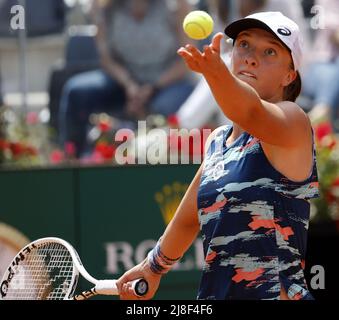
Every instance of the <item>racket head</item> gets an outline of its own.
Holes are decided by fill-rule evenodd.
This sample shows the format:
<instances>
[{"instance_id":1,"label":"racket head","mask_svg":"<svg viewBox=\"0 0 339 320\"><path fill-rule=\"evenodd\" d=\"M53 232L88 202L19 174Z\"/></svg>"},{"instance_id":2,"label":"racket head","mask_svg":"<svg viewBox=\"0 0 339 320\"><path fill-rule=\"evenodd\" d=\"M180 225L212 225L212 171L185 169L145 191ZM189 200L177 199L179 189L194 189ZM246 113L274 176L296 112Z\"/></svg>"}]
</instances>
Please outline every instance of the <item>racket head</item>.
<instances>
[{"instance_id":1,"label":"racket head","mask_svg":"<svg viewBox=\"0 0 339 320\"><path fill-rule=\"evenodd\" d=\"M0 283L0 300L65 300L70 299L74 292L79 278L79 271L77 267L81 262L76 253L75 249L67 242L58 238L48 237L50 238L42 238L32 242L24 247L14 258L6 270ZM79 259L76 264L75 259Z\"/></svg>"}]
</instances>

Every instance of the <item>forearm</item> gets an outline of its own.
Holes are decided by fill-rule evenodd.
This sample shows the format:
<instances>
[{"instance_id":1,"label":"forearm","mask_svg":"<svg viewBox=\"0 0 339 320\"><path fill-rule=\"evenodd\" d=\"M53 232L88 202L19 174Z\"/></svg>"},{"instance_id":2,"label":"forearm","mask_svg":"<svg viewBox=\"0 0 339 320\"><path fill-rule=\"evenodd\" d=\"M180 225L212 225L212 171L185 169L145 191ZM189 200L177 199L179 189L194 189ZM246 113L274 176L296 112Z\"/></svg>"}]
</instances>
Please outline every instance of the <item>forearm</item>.
<instances>
[{"instance_id":1,"label":"forearm","mask_svg":"<svg viewBox=\"0 0 339 320\"><path fill-rule=\"evenodd\" d=\"M189 248L196 238L200 230L198 225L182 225L180 222L173 219L166 229L166 230L161 238L160 246L162 251L167 257L176 258L182 257Z\"/></svg>"},{"instance_id":2,"label":"forearm","mask_svg":"<svg viewBox=\"0 0 339 320\"><path fill-rule=\"evenodd\" d=\"M97 41L97 44L99 55L101 67L113 78L121 85L126 88L132 81L132 78L129 73L128 70L121 65L111 57L110 51L108 47L104 29L99 29L96 41Z\"/></svg>"},{"instance_id":3,"label":"forearm","mask_svg":"<svg viewBox=\"0 0 339 320\"><path fill-rule=\"evenodd\" d=\"M203 74L219 106L228 118L241 126L245 127L248 122L253 120L252 117L256 109L261 107L261 99L255 90L250 86L244 82L238 79L227 69L226 65L222 64L222 68L218 69L218 73L207 73Z\"/></svg>"},{"instance_id":4,"label":"forearm","mask_svg":"<svg viewBox=\"0 0 339 320\"><path fill-rule=\"evenodd\" d=\"M121 86L126 87L132 82L134 83L134 81L128 71L122 66L109 57L104 57L106 58L101 59L101 64L104 70L121 85Z\"/></svg>"},{"instance_id":5,"label":"forearm","mask_svg":"<svg viewBox=\"0 0 339 320\"><path fill-rule=\"evenodd\" d=\"M132 80L130 75L128 71L111 57L105 36L104 30L99 29L97 37L97 45L100 59L100 63L103 69L113 78L120 84L124 87L128 86Z\"/></svg>"}]
</instances>

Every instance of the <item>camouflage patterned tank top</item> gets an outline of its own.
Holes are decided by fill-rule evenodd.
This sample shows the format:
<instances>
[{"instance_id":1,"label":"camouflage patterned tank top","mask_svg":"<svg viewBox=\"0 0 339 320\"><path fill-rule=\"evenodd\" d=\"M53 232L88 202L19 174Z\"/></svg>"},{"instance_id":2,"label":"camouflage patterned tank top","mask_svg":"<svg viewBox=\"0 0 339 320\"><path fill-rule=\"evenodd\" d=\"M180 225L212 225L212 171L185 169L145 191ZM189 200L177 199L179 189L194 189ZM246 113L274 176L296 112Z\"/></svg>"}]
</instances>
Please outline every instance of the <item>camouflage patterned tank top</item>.
<instances>
[{"instance_id":1,"label":"camouflage patterned tank top","mask_svg":"<svg viewBox=\"0 0 339 320\"><path fill-rule=\"evenodd\" d=\"M227 147L226 142L232 131L232 126L223 126L213 139L206 153L198 194L198 212L203 242L205 261L197 299L280 299L281 284L290 299L313 299L307 288L304 273L305 256L310 208L309 200L318 196L318 183L315 152L313 147L314 160L311 174L305 181L299 182L291 181L275 169L266 158L259 140L244 131L234 143Z\"/></svg>"}]
</instances>

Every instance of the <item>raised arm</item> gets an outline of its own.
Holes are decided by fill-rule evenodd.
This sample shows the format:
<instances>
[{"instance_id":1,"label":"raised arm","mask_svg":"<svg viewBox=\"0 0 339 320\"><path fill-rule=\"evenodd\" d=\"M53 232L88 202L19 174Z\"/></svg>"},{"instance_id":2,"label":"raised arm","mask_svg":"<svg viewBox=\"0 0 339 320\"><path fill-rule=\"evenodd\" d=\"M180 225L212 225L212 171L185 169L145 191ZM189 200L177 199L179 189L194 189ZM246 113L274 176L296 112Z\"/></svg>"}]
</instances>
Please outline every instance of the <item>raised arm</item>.
<instances>
[{"instance_id":1,"label":"raised arm","mask_svg":"<svg viewBox=\"0 0 339 320\"><path fill-rule=\"evenodd\" d=\"M179 49L178 54L182 56L190 69L203 75L208 83L213 94L219 106L228 118L239 125L243 129L264 142L273 145L288 148L294 148L311 141L310 135L311 133L309 120L307 116L295 103L286 101L275 103L269 102L260 98L257 92L248 84L234 76L228 69L220 57L220 42L223 37L223 33L217 33L209 46L205 46L203 52L191 45Z\"/></svg>"}]
</instances>

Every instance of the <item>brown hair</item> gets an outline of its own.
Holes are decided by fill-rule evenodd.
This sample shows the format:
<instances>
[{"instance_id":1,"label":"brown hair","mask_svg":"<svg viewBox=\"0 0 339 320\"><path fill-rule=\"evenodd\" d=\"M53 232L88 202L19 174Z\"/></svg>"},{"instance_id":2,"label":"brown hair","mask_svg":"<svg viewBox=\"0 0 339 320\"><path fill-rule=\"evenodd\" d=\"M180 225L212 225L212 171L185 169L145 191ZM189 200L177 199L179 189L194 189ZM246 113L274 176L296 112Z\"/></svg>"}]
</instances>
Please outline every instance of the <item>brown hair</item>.
<instances>
[{"instance_id":1,"label":"brown hair","mask_svg":"<svg viewBox=\"0 0 339 320\"><path fill-rule=\"evenodd\" d=\"M298 71L297 70L297 75L294 81L284 88L283 93L283 100L288 101L295 102L301 91L302 83L300 75ZM294 69L294 66L292 61L291 68Z\"/></svg>"}]
</instances>

